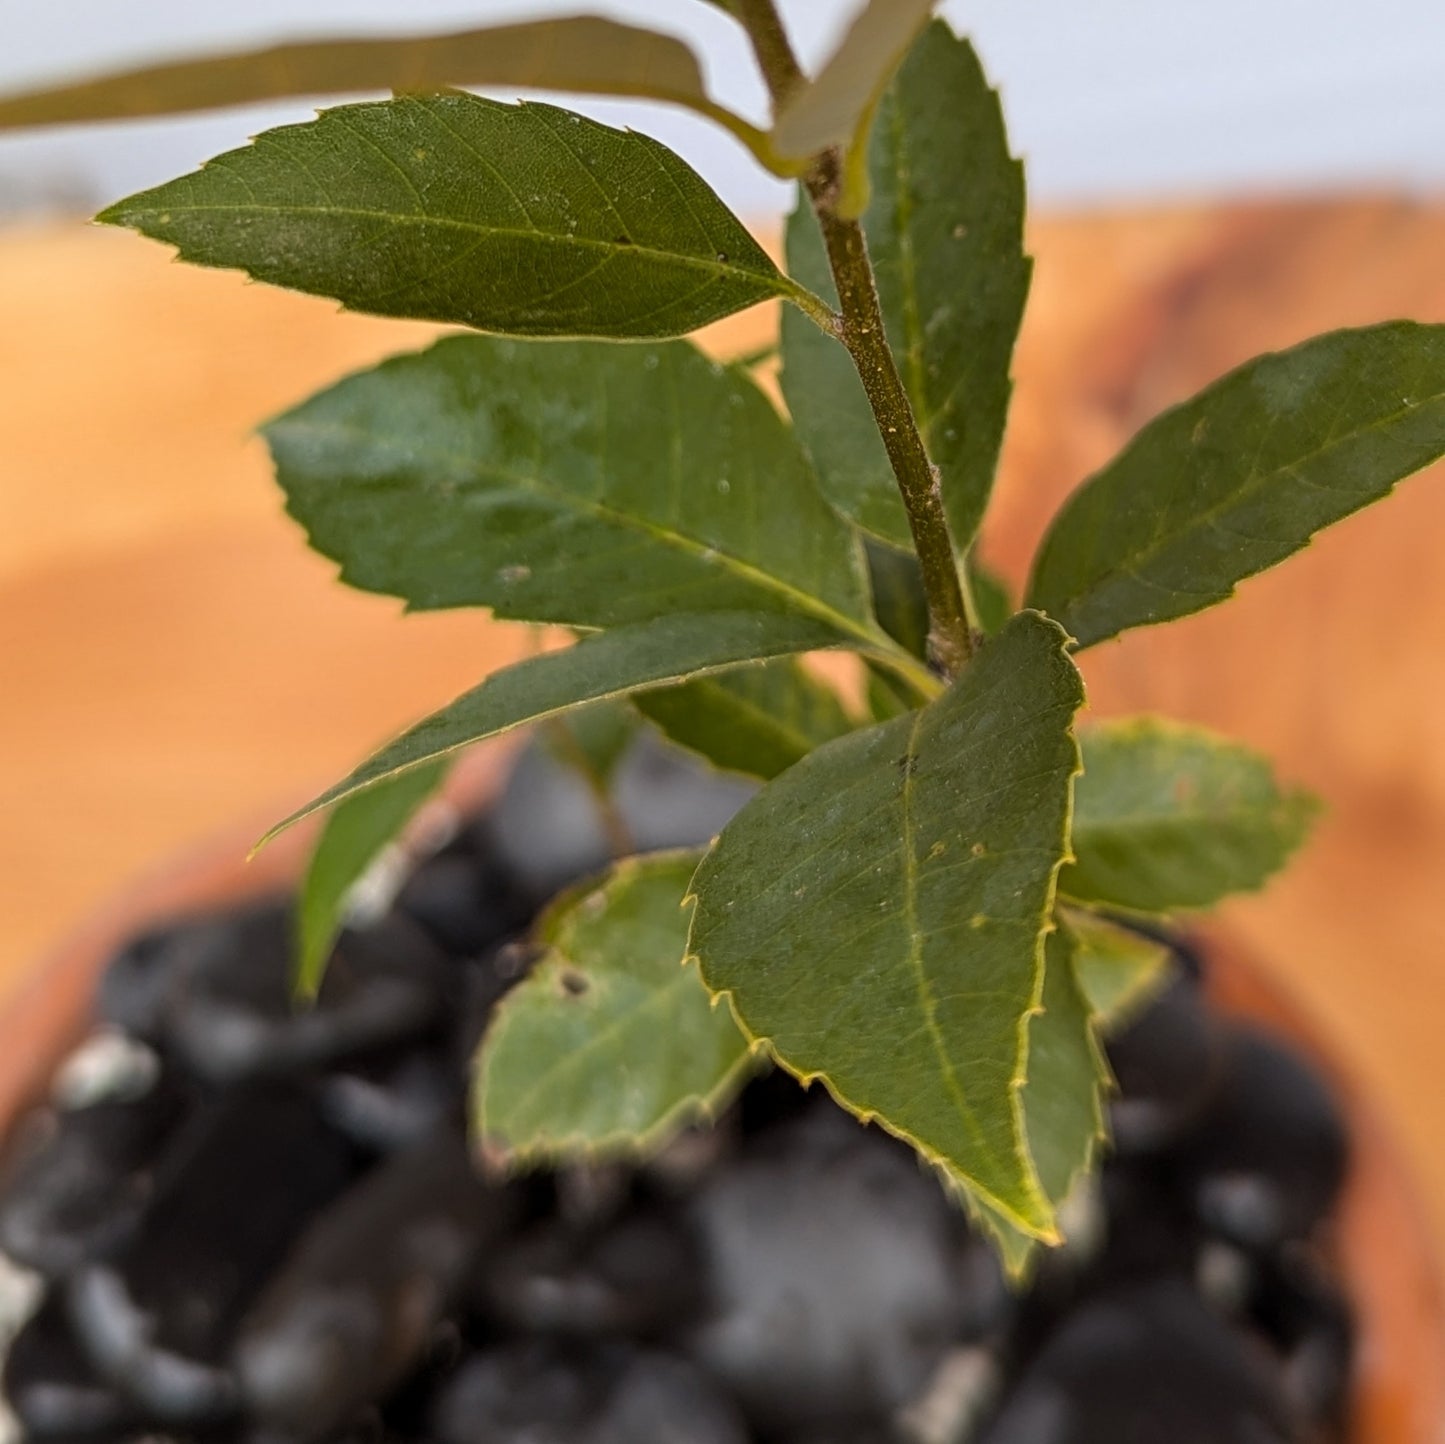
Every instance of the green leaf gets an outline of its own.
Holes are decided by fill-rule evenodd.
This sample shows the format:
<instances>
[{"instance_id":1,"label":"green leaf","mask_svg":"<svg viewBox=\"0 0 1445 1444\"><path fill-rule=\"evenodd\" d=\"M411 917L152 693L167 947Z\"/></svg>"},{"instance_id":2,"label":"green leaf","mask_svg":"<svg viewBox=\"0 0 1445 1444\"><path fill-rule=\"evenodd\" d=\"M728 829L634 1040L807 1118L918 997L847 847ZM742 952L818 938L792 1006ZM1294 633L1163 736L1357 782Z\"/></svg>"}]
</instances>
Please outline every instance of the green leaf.
<instances>
[{"instance_id":1,"label":"green leaf","mask_svg":"<svg viewBox=\"0 0 1445 1444\"><path fill-rule=\"evenodd\" d=\"M865 537L865 547L876 618L885 631L913 655L921 659L926 659L929 627L928 602L916 553Z\"/></svg>"},{"instance_id":2,"label":"green leaf","mask_svg":"<svg viewBox=\"0 0 1445 1444\"><path fill-rule=\"evenodd\" d=\"M624 347L598 342L533 343L474 336L450 338L344 380L264 428L290 512L306 527L312 546L341 564L343 580L361 588L402 596L414 610L483 604L503 617L590 627L632 623L674 611L787 611L818 617L858 636L880 636L870 620L866 577L856 536L826 505L802 451L771 403L744 372L710 362L687 341Z\"/></svg>"},{"instance_id":3,"label":"green leaf","mask_svg":"<svg viewBox=\"0 0 1445 1444\"><path fill-rule=\"evenodd\" d=\"M818 745L851 731L853 724L835 692L794 658L779 658L742 667L708 678L633 695L635 706L675 742L703 756L716 767L765 779L780 775Z\"/></svg>"},{"instance_id":4,"label":"green leaf","mask_svg":"<svg viewBox=\"0 0 1445 1444\"><path fill-rule=\"evenodd\" d=\"M1067 1201L1079 1179L1089 1171L1107 1134L1102 1098L1112 1078L1096 1037L1090 1007L1081 990L1076 973L1076 944L1072 935L1057 929L1048 936L1044 984L1040 1009L1030 1020L1027 1074L1021 1097L1028 1145L1046 1195L1057 1210ZM973 1220L993 1241L1009 1276L1024 1279L1035 1262L1039 1240L1019 1230L1014 1221L964 1189L963 1198Z\"/></svg>"},{"instance_id":5,"label":"green leaf","mask_svg":"<svg viewBox=\"0 0 1445 1444\"><path fill-rule=\"evenodd\" d=\"M1027 1281L1040 1252L1041 1242L1036 1236L1021 1231L1011 1219L991 1206L959 1180L944 1174L941 1179L954 1202L964 1210L975 1227L990 1240L998 1254L1006 1275L1018 1288Z\"/></svg>"},{"instance_id":6,"label":"green leaf","mask_svg":"<svg viewBox=\"0 0 1445 1444\"><path fill-rule=\"evenodd\" d=\"M341 930L351 890L371 864L440 785L449 769L444 762L436 762L398 775L338 806L327 820L312 853L300 891L297 910L297 948L293 988L300 997L311 999L318 993L335 939Z\"/></svg>"},{"instance_id":7,"label":"green leaf","mask_svg":"<svg viewBox=\"0 0 1445 1444\"><path fill-rule=\"evenodd\" d=\"M865 140L868 121L876 107L880 95L938 0L869 0L815 79L797 89L779 110L772 133L774 148L784 158L807 159L833 146L845 146Z\"/></svg>"},{"instance_id":8,"label":"green leaf","mask_svg":"<svg viewBox=\"0 0 1445 1444\"><path fill-rule=\"evenodd\" d=\"M1011 395L1010 364L1032 267L1023 250L1024 185L1021 165L1011 156L997 94L989 87L974 50L939 21L930 25L905 62L881 106L869 153L874 196L863 218L889 340L940 482L955 547L966 552L977 532L991 490ZM865 529L899 546L912 547L907 520L860 381L839 342L790 312L784 314L782 390L832 503ZM790 274L832 303L835 299L819 229L810 211L800 204L787 224L787 255Z\"/></svg>"},{"instance_id":9,"label":"green leaf","mask_svg":"<svg viewBox=\"0 0 1445 1444\"><path fill-rule=\"evenodd\" d=\"M844 1105L912 1142L927 1158L946 1165L1027 1233L1046 1238L1054 1231L1053 1210L1028 1157L1019 1092L1027 1056L1028 1020L1042 989L1043 939L1066 842L1077 749L1069 728L1083 691L1058 628L1036 614L1023 612L978 653L948 692L918 712L827 743L761 791L724 830L694 879L698 903L689 944L711 989L728 994L746 1031L769 1044L786 1068L806 1079L821 1077Z\"/></svg>"},{"instance_id":10,"label":"green leaf","mask_svg":"<svg viewBox=\"0 0 1445 1444\"><path fill-rule=\"evenodd\" d=\"M824 491L832 505L866 531L904 550L913 549L907 518L882 441L852 359L844 346L805 319L785 312L781 320L781 369L778 380L799 438L811 458ZM788 273L832 305L838 303L820 228L802 191L784 229ZM890 326L890 341L897 334Z\"/></svg>"},{"instance_id":11,"label":"green leaf","mask_svg":"<svg viewBox=\"0 0 1445 1444\"><path fill-rule=\"evenodd\" d=\"M684 965L689 916L682 903L697 862L696 853L654 855L620 862L601 884L565 898L538 925L546 950L527 978L498 1005L477 1058L474 1117L486 1153L502 1161L531 1164L581 1155L633 1154L650 1148L690 1118L715 1115L748 1070L749 1046L726 1007L716 1005L692 964Z\"/></svg>"},{"instance_id":12,"label":"green leaf","mask_svg":"<svg viewBox=\"0 0 1445 1444\"><path fill-rule=\"evenodd\" d=\"M588 636L565 650L539 655L502 669L393 740L346 777L271 829L262 844L307 815L370 788L384 779L434 761L475 742L560 713L577 706L652 685L692 678L764 657L822 649L838 644L837 632L807 619L764 613L679 614Z\"/></svg>"},{"instance_id":13,"label":"green leaf","mask_svg":"<svg viewBox=\"0 0 1445 1444\"><path fill-rule=\"evenodd\" d=\"M1132 628L1187 615L1229 598L1238 582L1270 567L1306 545L1315 532L1389 493L1397 482L1445 454L1445 326L1396 322L1321 336L1287 351L1260 356L1145 426L1117 458L1078 489L1055 518L1036 558L1027 604L1052 614L1085 647Z\"/></svg>"},{"instance_id":14,"label":"green leaf","mask_svg":"<svg viewBox=\"0 0 1445 1444\"><path fill-rule=\"evenodd\" d=\"M1076 858L1059 877L1059 891L1070 898L1148 914L1207 907L1232 892L1258 890L1303 842L1318 811L1318 802L1304 790L1280 789L1265 758L1207 732L1147 717L1094 725L1080 734L1084 771L1076 790L1071 846Z\"/></svg>"},{"instance_id":15,"label":"green leaf","mask_svg":"<svg viewBox=\"0 0 1445 1444\"><path fill-rule=\"evenodd\" d=\"M1076 976L1076 941L1073 933L1057 928L1048 934L1041 1011L1030 1020L1028 1060L1023 1099L1027 1140L1044 1192L1057 1208L1067 1198L1078 1178L1087 1172L1106 1133L1101 1094L1110 1081L1109 1070L1093 1030L1092 1012Z\"/></svg>"},{"instance_id":16,"label":"green leaf","mask_svg":"<svg viewBox=\"0 0 1445 1444\"><path fill-rule=\"evenodd\" d=\"M186 59L103 76L0 99L0 129L146 117L216 109L290 97L347 94L376 90L427 92L450 86L514 86L655 99L687 107L722 123L762 157L769 149L757 129L719 106L708 95L696 55L679 39L595 16L570 17L423 37L345 38L287 43L240 54Z\"/></svg>"},{"instance_id":17,"label":"green leaf","mask_svg":"<svg viewBox=\"0 0 1445 1444\"><path fill-rule=\"evenodd\" d=\"M864 538L876 616L883 630L920 661L926 658L929 624L927 600L917 556L871 538ZM996 635L1016 609L1004 583L970 557L968 571L978 627L985 636ZM922 704L929 696L870 664L867 682L868 709L875 720L886 720Z\"/></svg>"},{"instance_id":18,"label":"green leaf","mask_svg":"<svg viewBox=\"0 0 1445 1444\"><path fill-rule=\"evenodd\" d=\"M865 695L868 715L873 721L886 721L911 713L927 699L911 694L910 690L901 685L898 679L872 662L867 662L866 669Z\"/></svg>"},{"instance_id":19,"label":"green leaf","mask_svg":"<svg viewBox=\"0 0 1445 1444\"><path fill-rule=\"evenodd\" d=\"M623 132L545 104L506 105L459 92L328 109L313 122L271 130L193 173L122 201L97 218L176 245L182 258L199 265L243 270L258 280L337 299L349 309L532 336L584 335L635 338L675 336L774 296L800 296L696 172L664 146L636 132Z\"/></svg>"},{"instance_id":20,"label":"green leaf","mask_svg":"<svg viewBox=\"0 0 1445 1444\"><path fill-rule=\"evenodd\" d=\"M1081 908L1062 906L1058 910L1059 926L1072 942L1072 962L1075 978L1094 1016L1106 1030L1124 1020L1165 981L1171 969L1171 951L1164 943Z\"/></svg>"},{"instance_id":21,"label":"green leaf","mask_svg":"<svg viewBox=\"0 0 1445 1444\"><path fill-rule=\"evenodd\" d=\"M1001 630L1016 609L1007 583L974 558L969 559L969 574L979 627L987 635L994 635Z\"/></svg>"}]
</instances>

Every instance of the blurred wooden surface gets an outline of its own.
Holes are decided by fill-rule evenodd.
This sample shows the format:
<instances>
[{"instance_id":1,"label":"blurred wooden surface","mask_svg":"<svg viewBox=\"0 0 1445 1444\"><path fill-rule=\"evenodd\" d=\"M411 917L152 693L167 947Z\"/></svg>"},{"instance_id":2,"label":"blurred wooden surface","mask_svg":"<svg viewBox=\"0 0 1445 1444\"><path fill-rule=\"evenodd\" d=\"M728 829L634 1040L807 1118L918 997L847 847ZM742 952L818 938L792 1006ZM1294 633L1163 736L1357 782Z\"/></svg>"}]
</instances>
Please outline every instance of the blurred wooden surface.
<instances>
[{"instance_id":1,"label":"blurred wooden surface","mask_svg":"<svg viewBox=\"0 0 1445 1444\"><path fill-rule=\"evenodd\" d=\"M7 986L126 875L243 816L261 820L350 765L370 744L520 650L521 634L476 615L402 617L396 602L341 590L281 512L252 425L342 372L424 339L427 328L339 315L328 305L170 264L163 248L78 227L0 234L0 986ZM1317 838L1285 880L1228 910L1229 925L1279 971L1396 1119L1445 1239L1445 925L1436 891L1445 872L1445 568L1437 564L1445 506L1438 469L1242 591L1228 607L1085 654L1093 707L1103 712L1155 707L1215 726L1265 748L1331 804ZM1247 356L1327 328L1403 315L1445 321L1445 210L1383 199L1045 220L1034 227L1035 293L1017 364L1016 410L987 551L1017 579L1054 503L1147 417ZM730 350L752 345L773 322L765 309L721 329L715 343Z\"/></svg>"}]
</instances>

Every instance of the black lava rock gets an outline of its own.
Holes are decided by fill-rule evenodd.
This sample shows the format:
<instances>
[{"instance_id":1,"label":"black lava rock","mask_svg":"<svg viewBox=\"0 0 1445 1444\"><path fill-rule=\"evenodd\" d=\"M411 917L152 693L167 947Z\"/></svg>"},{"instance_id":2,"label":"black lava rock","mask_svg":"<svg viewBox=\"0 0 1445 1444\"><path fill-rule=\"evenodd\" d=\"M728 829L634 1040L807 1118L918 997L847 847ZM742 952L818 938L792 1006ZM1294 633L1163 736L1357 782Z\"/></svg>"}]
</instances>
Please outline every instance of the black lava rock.
<instances>
[{"instance_id":1,"label":"black lava rock","mask_svg":"<svg viewBox=\"0 0 1445 1444\"><path fill-rule=\"evenodd\" d=\"M425 928L437 943L458 957L479 957L523 929L533 912L510 872L491 856L487 841L474 826L456 843L421 864L401 888L396 904L398 910Z\"/></svg>"},{"instance_id":2,"label":"black lava rock","mask_svg":"<svg viewBox=\"0 0 1445 1444\"><path fill-rule=\"evenodd\" d=\"M73 1336L61 1297L53 1293L12 1342L4 1364L3 1383L5 1397L28 1438L49 1440L107 1438L141 1425L141 1415L125 1396L99 1376Z\"/></svg>"},{"instance_id":3,"label":"black lava rock","mask_svg":"<svg viewBox=\"0 0 1445 1444\"><path fill-rule=\"evenodd\" d=\"M153 1192L155 1162L194 1106L194 1091L168 1072L141 1097L101 1101L86 1108L48 1111L31 1119L17 1143L0 1190L0 1248L21 1264L56 1278L67 1274L127 1237L137 1224Z\"/></svg>"},{"instance_id":4,"label":"black lava rock","mask_svg":"<svg viewBox=\"0 0 1445 1444\"><path fill-rule=\"evenodd\" d=\"M1065 1319L1014 1387L998 1416L982 1435L981 1444L1163 1444L1291 1444L1297 1437L1278 1376L1266 1360L1213 1314L1183 1281L1142 1284L1095 1300Z\"/></svg>"},{"instance_id":5,"label":"black lava rock","mask_svg":"<svg viewBox=\"0 0 1445 1444\"><path fill-rule=\"evenodd\" d=\"M298 1009L292 993L293 953L290 903L272 900L233 915L182 924L165 937L149 937L119 953L102 980L100 1002L105 1019L175 1055L197 1076L217 1085L289 1075L422 1035L442 1018L456 985L454 967L421 927L395 912L368 929L344 931L336 946L316 1006Z\"/></svg>"},{"instance_id":6,"label":"black lava rock","mask_svg":"<svg viewBox=\"0 0 1445 1444\"><path fill-rule=\"evenodd\" d=\"M1205 1005L1196 984L1182 975L1169 984L1137 1017L1107 1038L1106 1051L1119 1089L1110 1102L1111 1135L1115 1152L1127 1156L1153 1153L1179 1142L1198 1122L1218 1086L1227 1065L1219 1025Z\"/></svg>"},{"instance_id":7,"label":"black lava rock","mask_svg":"<svg viewBox=\"0 0 1445 1444\"><path fill-rule=\"evenodd\" d=\"M580 1235L556 1221L541 1224L503 1251L487 1274L484 1287L486 1313L512 1331L542 1335L619 1335L660 1338L681 1330L700 1307L702 1267L698 1249L680 1219L658 1209L632 1210L607 1228Z\"/></svg>"},{"instance_id":8,"label":"black lava rock","mask_svg":"<svg viewBox=\"0 0 1445 1444\"><path fill-rule=\"evenodd\" d=\"M515 1343L468 1361L440 1394L432 1418L432 1431L440 1444L747 1444L750 1438L736 1410L705 1374L685 1361L665 1354L637 1353L617 1347L584 1350Z\"/></svg>"},{"instance_id":9,"label":"black lava rock","mask_svg":"<svg viewBox=\"0 0 1445 1444\"><path fill-rule=\"evenodd\" d=\"M1310 1250L1293 1246L1254 1263L1247 1305L1249 1320L1280 1353L1284 1389L1298 1415L1330 1438L1342 1432L1348 1416L1348 1397L1355 1342L1355 1322L1350 1305L1333 1277Z\"/></svg>"},{"instance_id":10,"label":"black lava rock","mask_svg":"<svg viewBox=\"0 0 1445 1444\"><path fill-rule=\"evenodd\" d=\"M529 896L538 904L573 882L604 869L614 856L608 829L592 789L580 775L544 748L533 747L520 756L501 797L486 819L486 837L496 857ZM665 745L646 729L636 736L615 772L612 789L615 810L637 852L707 844L756 790L755 782L713 771L689 754Z\"/></svg>"},{"instance_id":11,"label":"black lava rock","mask_svg":"<svg viewBox=\"0 0 1445 1444\"><path fill-rule=\"evenodd\" d=\"M1210 1013L1195 960L1108 1047L1122 1089L1112 1104L1118 1141L1094 1187L1071 1200L1070 1246L1044 1255L1023 1298L1009 1293L993 1253L908 1148L777 1071L752 1080L716 1127L687 1129L650 1160L577 1163L495 1184L476 1175L465 1139L469 1068L494 1006L532 965L525 923L557 887L608 862L608 834L589 789L540 747L523 758L500 805L459 829L402 883L388 912L342 935L316 1008L291 1000L292 905L282 898L148 932L117 954L102 982L99 1010L114 1030L72 1070L70 1106L42 1111L19 1136L0 1195L0 1246L50 1276L39 1310L12 1343L4 1386L26 1437L51 1444L979 1444L1313 1444L1339 1437L1354 1344L1351 1312L1316 1245L1346 1169L1344 1134L1326 1089L1280 1044ZM750 794L643 733L619 765L618 811L642 849L705 842Z\"/></svg>"},{"instance_id":12,"label":"black lava rock","mask_svg":"<svg viewBox=\"0 0 1445 1444\"><path fill-rule=\"evenodd\" d=\"M438 1047L417 1047L369 1056L325 1074L316 1084L321 1109L326 1119L357 1146L383 1155L415 1146L449 1125L460 1131L464 1126L464 1088L452 1059Z\"/></svg>"},{"instance_id":13,"label":"black lava rock","mask_svg":"<svg viewBox=\"0 0 1445 1444\"><path fill-rule=\"evenodd\" d=\"M812 1427L832 1421L885 1417L919 1390L962 1325L968 1309L950 1212L943 1192L910 1155L877 1130L864 1130L821 1096L807 1114L777 1129L757 1151L710 1178L690 1207L705 1254L712 1309L692 1338L693 1357L731 1388L755 1422L769 1429Z\"/></svg>"},{"instance_id":14,"label":"black lava rock","mask_svg":"<svg viewBox=\"0 0 1445 1444\"><path fill-rule=\"evenodd\" d=\"M233 1353L243 1396L252 1415L275 1430L303 1438L317 1438L340 1426L360 1406L387 1393L420 1357L479 1253L509 1223L514 1205L509 1193L490 1188L475 1174L462 1137L446 1130L422 1144L393 1156L310 1225L243 1325Z\"/></svg>"},{"instance_id":15,"label":"black lava rock","mask_svg":"<svg viewBox=\"0 0 1445 1444\"><path fill-rule=\"evenodd\" d=\"M1348 1166L1348 1142L1343 1122L1328 1089L1288 1046L1250 1026L1231 1025L1225 1035L1225 1065L1219 1089L1190 1144L1185 1164L1200 1221L1211 1231L1250 1249L1272 1248L1287 1239L1304 1239L1335 1206Z\"/></svg>"},{"instance_id":16,"label":"black lava rock","mask_svg":"<svg viewBox=\"0 0 1445 1444\"><path fill-rule=\"evenodd\" d=\"M352 1148L324 1122L310 1094L286 1085L257 1085L228 1092L191 1122L159 1164L155 1196L135 1233L104 1259L86 1264L64 1286L72 1325L89 1358L107 1380L161 1420L201 1422L223 1417L233 1410L238 1396L225 1359L239 1319L309 1217L350 1182L357 1166Z\"/></svg>"}]
</instances>

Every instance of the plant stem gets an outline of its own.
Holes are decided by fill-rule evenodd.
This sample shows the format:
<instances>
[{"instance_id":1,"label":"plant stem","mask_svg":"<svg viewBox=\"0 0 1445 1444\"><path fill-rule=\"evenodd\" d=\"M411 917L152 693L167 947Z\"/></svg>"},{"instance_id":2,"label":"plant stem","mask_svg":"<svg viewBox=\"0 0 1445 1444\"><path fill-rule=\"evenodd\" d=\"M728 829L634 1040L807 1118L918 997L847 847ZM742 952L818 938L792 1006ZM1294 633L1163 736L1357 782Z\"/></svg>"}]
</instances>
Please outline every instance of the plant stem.
<instances>
[{"instance_id":1,"label":"plant stem","mask_svg":"<svg viewBox=\"0 0 1445 1444\"><path fill-rule=\"evenodd\" d=\"M887 452L905 506L928 600L930 658L949 677L955 676L973 653L973 630L946 517L937 472L929 459L914 414L887 340L877 289L861 224L837 214L842 178L841 156L835 148L822 154L803 181L820 225L839 299L842 324L839 337L854 361ZM773 0L733 0L734 12L747 31L776 108L805 80Z\"/></svg>"}]
</instances>

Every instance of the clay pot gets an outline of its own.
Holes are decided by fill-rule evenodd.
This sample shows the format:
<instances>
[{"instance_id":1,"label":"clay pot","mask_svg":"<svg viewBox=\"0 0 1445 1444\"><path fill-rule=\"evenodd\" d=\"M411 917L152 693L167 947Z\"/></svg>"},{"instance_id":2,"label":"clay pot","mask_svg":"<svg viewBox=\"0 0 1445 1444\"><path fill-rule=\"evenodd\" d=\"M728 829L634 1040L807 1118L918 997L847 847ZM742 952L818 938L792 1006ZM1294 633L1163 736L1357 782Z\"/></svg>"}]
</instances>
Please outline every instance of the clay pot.
<instances>
[{"instance_id":1,"label":"clay pot","mask_svg":"<svg viewBox=\"0 0 1445 1444\"><path fill-rule=\"evenodd\" d=\"M1387 1129L1285 992L1225 935L1211 931L1204 938L1212 994L1224 1010L1262 1022L1303 1048L1336 1090L1352 1129L1353 1165L1337 1225L1335 1244L1360 1320L1351 1436L1360 1444L1445 1444L1445 1291L1421 1207ZM90 998L100 969L116 946L135 930L154 921L233 903L274 890L296 879L311 837L304 828L287 835L247 864L243 855L261 828L235 829L148 875L95 915L31 975L0 1018L0 1129L44 1093L57 1061L88 1029ZM474 806L488 796L499 774L501 753L484 750L453 786L455 801Z\"/></svg>"}]
</instances>

